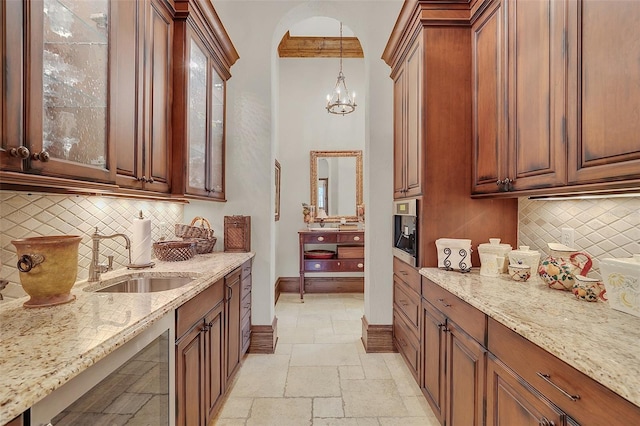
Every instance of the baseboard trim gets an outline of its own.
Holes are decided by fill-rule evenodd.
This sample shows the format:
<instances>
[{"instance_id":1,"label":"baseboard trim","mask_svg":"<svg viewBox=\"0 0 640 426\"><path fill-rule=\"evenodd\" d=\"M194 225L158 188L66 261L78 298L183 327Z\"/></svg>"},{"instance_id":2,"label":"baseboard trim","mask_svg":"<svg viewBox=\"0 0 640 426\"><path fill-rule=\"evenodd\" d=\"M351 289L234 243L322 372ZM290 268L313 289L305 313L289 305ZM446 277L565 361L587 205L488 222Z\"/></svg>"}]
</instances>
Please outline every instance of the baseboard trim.
<instances>
[{"instance_id":1,"label":"baseboard trim","mask_svg":"<svg viewBox=\"0 0 640 426\"><path fill-rule=\"evenodd\" d=\"M271 325L251 325L251 340L248 352L254 354L274 354L278 339L277 334L277 317L275 317Z\"/></svg>"},{"instance_id":2,"label":"baseboard trim","mask_svg":"<svg viewBox=\"0 0 640 426\"><path fill-rule=\"evenodd\" d=\"M393 325L383 325L369 324L364 314L362 317L362 342L367 353L384 353L397 352L393 343Z\"/></svg>"},{"instance_id":3,"label":"baseboard trim","mask_svg":"<svg viewBox=\"0 0 640 426\"><path fill-rule=\"evenodd\" d=\"M305 277L305 293L364 293L364 277ZM281 293L299 293L299 277L279 277L276 283L276 301Z\"/></svg>"}]
</instances>

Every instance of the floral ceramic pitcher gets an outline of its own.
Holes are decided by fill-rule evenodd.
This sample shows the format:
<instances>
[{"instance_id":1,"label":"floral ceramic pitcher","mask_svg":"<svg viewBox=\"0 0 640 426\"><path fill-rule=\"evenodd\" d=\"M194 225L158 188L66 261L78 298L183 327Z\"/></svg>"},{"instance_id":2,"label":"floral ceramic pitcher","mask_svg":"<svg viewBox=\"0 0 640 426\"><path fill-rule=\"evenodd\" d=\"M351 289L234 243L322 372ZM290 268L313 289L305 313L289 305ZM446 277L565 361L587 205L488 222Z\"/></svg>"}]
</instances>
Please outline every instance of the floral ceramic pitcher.
<instances>
[{"instance_id":1,"label":"floral ceramic pitcher","mask_svg":"<svg viewBox=\"0 0 640 426\"><path fill-rule=\"evenodd\" d=\"M592 260L590 256L583 252L578 252L574 249L558 243L547 243L550 250L550 255L541 262L538 271L541 278L546 282L549 287L554 289L571 291L575 283L575 275L580 274L586 276L592 266ZM582 264L579 259L584 261Z\"/></svg>"}]
</instances>

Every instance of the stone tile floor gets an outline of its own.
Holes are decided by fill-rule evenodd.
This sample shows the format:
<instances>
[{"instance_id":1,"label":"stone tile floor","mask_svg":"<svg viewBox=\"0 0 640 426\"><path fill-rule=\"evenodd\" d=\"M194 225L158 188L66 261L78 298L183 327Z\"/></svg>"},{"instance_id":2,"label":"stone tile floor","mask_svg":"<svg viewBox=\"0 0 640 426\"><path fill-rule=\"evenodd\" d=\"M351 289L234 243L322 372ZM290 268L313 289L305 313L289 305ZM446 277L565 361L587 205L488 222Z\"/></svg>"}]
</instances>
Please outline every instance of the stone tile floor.
<instances>
[{"instance_id":1,"label":"stone tile floor","mask_svg":"<svg viewBox=\"0 0 640 426\"><path fill-rule=\"evenodd\" d=\"M212 425L276 425L280 426L325 425L367 426L410 425L435 426L439 424L399 353L366 354L361 341L361 318L364 312L362 294L305 294L305 303L300 303L298 294L281 294L276 307L279 338L275 355L248 354L227 398Z\"/></svg>"}]
</instances>

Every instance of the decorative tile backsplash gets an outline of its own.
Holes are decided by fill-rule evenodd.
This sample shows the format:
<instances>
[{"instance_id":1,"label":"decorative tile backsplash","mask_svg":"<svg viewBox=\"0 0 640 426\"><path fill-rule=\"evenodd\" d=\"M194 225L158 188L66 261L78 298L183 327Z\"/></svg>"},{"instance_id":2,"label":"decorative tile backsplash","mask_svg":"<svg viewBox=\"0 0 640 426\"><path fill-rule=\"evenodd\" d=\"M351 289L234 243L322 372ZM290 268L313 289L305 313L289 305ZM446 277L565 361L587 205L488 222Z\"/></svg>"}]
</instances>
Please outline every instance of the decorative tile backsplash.
<instances>
[{"instance_id":1,"label":"decorative tile backsplash","mask_svg":"<svg viewBox=\"0 0 640 426\"><path fill-rule=\"evenodd\" d=\"M9 296L22 288L14 284L19 283L19 274L16 267L17 259L15 247L10 242L15 239L28 237L54 235L79 235L83 237L79 250L79 259L78 280L86 279L91 258L91 236L96 226L102 234L124 233L131 237L130 225L141 209L145 217L150 218L152 225L152 240L157 241L163 232L168 238L174 236L174 225L183 221L183 204L174 202L156 201L99 196L46 194L26 192L0 191L0 259L2 263L0 279L8 280L11 284L2 293ZM101 240L101 261L105 263L107 255L114 254L114 269L123 267L129 262L122 238L111 240ZM166 224L166 228L161 230L161 223Z\"/></svg>"},{"instance_id":2,"label":"decorative tile backsplash","mask_svg":"<svg viewBox=\"0 0 640 426\"><path fill-rule=\"evenodd\" d=\"M566 227L575 229L575 248L588 253L594 260L594 270L599 270L599 260L609 257L618 258L630 257L634 254L640 253L640 196L638 197L612 198L599 198L575 200L531 200L527 198L519 198L519 222L518 237L519 245L526 245L541 252L543 257L549 252L547 242L561 242L561 228Z\"/></svg>"}]
</instances>

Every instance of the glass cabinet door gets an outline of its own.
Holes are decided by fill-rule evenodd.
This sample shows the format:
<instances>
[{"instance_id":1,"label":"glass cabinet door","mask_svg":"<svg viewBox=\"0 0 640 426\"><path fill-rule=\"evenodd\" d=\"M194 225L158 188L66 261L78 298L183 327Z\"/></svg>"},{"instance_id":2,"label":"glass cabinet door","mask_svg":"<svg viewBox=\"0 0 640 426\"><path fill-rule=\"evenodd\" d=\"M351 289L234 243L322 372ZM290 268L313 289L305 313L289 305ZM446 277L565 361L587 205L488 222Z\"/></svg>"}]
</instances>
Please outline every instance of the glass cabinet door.
<instances>
[{"instance_id":1,"label":"glass cabinet door","mask_svg":"<svg viewBox=\"0 0 640 426\"><path fill-rule=\"evenodd\" d=\"M27 128L27 144L31 152L30 169L41 169L47 174L106 180L113 180L113 175L109 172L108 127L110 53L109 36L112 7L118 3L107 0L41 0L30 2L28 16L30 39L30 52L31 72L28 83L29 100L30 98Z\"/></svg>"},{"instance_id":2,"label":"glass cabinet door","mask_svg":"<svg viewBox=\"0 0 640 426\"><path fill-rule=\"evenodd\" d=\"M206 128L207 124L207 79L208 65L206 55L195 40L191 38L190 50L188 101L188 187L198 192L206 190L207 186L206 160L207 142Z\"/></svg>"},{"instance_id":3,"label":"glass cabinet door","mask_svg":"<svg viewBox=\"0 0 640 426\"><path fill-rule=\"evenodd\" d=\"M224 104L225 88L225 82L214 67L214 60L212 54L195 39L191 37L190 46L187 125L188 131L188 150L187 194L205 196L211 198L224 199L224 130L225 108Z\"/></svg>"},{"instance_id":4,"label":"glass cabinet door","mask_svg":"<svg viewBox=\"0 0 640 426\"><path fill-rule=\"evenodd\" d=\"M210 176L211 180L210 189L215 193L211 195L220 198L224 198L224 122L225 106L224 102L225 96L225 82L212 67L211 72L213 79L211 90L212 110L210 131L211 135L210 164Z\"/></svg>"}]
</instances>

